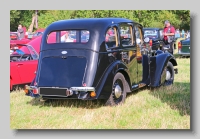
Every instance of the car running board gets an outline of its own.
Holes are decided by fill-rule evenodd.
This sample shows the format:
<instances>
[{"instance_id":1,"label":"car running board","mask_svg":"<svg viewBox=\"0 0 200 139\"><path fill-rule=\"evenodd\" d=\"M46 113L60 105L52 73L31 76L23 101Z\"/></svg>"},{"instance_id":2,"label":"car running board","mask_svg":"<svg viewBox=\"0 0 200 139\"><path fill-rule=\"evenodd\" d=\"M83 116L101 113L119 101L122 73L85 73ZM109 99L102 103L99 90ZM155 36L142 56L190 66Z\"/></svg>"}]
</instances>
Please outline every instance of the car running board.
<instances>
[{"instance_id":1,"label":"car running board","mask_svg":"<svg viewBox=\"0 0 200 139\"><path fill-rule=\"evenodd\" d=\"M132 90L133 90L146 86L146 84L144 83L140 83L136 85L134 85L132 86Z\"/></svg>"}]
</instances>

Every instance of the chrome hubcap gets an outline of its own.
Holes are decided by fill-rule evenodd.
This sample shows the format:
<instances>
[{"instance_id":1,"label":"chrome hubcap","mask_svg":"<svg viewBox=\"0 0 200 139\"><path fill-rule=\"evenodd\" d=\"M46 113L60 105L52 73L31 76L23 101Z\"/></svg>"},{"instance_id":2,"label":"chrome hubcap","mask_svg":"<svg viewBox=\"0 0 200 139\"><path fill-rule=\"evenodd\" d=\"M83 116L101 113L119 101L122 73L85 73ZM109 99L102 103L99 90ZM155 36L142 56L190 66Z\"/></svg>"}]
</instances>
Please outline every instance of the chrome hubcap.
<instances>
[{"instance_id":1,"label":"chrome hubcap","mask_svg":"<svg viewBox=\"0 0 200 139\"><path fill-rule=\"evenodd\" d=\"M122 90L120 86L118 85L116 85L114 91L115 97L118 98L122 95Z\"/></svg>"},{"instance_id":2,"label":"chrome hubcap","mask_svg":"<svg viewBox=\"0 0 200 139\"><path fill-rule=\"evenodd\" d=\"M170 72L168 71L166 71L166 80L169 80L171 76Z\"/></svg>"}]
</instances>

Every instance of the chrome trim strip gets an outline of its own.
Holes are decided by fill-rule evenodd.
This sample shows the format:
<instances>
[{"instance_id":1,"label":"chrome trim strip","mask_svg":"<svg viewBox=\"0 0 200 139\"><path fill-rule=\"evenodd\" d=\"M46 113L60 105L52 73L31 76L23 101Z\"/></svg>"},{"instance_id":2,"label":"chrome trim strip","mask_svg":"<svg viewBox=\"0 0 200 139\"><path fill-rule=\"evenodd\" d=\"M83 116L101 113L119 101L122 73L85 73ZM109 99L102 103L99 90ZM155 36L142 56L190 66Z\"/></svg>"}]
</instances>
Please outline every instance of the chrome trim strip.
<instances>
[{"instance_id":1,"label":"chrome trim strip","mask_svg":"<svg viewBox=\"0 0 200 139\"><path fill-rule=\"evenodd\" d=\"M93 87L71 87L70 90L75 91L95 91L95 88Z\"/></svg>"}]
</instances>

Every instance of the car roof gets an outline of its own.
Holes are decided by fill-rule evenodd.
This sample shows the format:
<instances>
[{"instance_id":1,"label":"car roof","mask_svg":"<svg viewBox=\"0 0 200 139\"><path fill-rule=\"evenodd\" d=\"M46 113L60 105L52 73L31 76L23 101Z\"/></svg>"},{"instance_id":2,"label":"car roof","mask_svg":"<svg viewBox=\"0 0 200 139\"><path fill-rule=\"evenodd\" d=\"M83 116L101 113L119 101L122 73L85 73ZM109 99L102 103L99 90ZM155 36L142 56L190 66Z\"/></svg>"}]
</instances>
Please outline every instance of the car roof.
<instances>
[{"instance_id":1,"label":"car roof","mask_svg":"<svg viewBox=\"0 0 200 139\"><path fill-rule=\"evenodd\" d=\"M145 27L147 28L143 28L143 30L163 30L163 28L150 27Z\"/></svg>"},{"instance_id":2,"label":"car roof","mask_svg":"<svg viewBox=\"0 0 200 139\"><path fill-rule=\"evenodd\" d=\"M71 19L63 20L56 21L49 25L45 30L46 33L43 35L46 35L53 30L57 30L70 29L101 29L110 25L112 25L112 23L116 23L116 24L124 22L136 23L135 21L124 18L79 18L75 19Z\"/></svg>"}]
</instances>

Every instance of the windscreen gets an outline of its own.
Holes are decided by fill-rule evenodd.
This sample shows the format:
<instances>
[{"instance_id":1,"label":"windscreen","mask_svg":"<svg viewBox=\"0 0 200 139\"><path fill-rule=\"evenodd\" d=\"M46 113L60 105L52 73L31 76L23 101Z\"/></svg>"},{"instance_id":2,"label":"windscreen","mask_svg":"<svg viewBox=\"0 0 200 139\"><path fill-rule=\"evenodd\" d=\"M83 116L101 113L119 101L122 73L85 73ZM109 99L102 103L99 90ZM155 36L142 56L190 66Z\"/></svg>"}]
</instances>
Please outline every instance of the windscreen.
<instances>
[{"instance_id":1,"label":"windscreen","mask_svg":"<svg viewBox=\"0 0 200 139\"><path fill-rule=\"evenodd\" d=\"M158 38L158 31L156 30L144 30L144 37L154 38Z\"/></svg>"}]
</instances>

